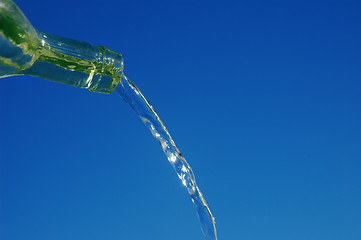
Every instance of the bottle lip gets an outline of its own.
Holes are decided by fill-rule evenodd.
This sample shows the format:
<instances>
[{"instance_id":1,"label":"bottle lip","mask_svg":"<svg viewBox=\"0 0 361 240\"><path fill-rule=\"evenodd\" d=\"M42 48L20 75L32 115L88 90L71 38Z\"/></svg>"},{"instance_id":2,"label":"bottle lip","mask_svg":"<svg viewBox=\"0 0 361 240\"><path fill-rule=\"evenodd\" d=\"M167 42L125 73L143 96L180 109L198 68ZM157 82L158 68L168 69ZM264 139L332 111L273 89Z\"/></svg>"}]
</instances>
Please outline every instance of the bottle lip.
<instances>
[{"instance_id":1,"label":"bottle lip","mask_svg":"<svg viewBox=\"0 0 361 240\"><path fill-rule=\"evenodd\" d=\"M115 76L102 75L92 76L93 78L90 84L87 88L89 91L93 92L104 93L109 94L116 90L120 82L123 75L124 75L122 71Z\"/></svg>"},{"instance_id":2,"label":"bottle lip","mask_svg":"<svg viewBox=\"0 0 361 240\"><path fill-rule=\"evenodd\" d=\"M101 76L95 84L94 86L89 88L90 91L106 93L110 93L114 91L117 87L120 82L121 78L123 75L124 64L122 55L120 53L110 49L103 46L98 47L99 52L99 56L97 60L98 63L102 63L101 65L101 69L97 69L97 73L101 75Z\"/></svg>"}]
</instances>

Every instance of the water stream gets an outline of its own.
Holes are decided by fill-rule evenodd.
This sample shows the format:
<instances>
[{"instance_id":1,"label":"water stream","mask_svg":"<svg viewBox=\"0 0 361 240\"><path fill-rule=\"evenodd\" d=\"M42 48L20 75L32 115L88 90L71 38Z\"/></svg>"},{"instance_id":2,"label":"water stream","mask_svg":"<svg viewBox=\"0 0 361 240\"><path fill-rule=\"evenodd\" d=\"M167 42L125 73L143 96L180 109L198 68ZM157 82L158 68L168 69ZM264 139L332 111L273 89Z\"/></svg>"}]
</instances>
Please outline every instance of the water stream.
<instances>
[{"instance_id":1,"label":"water stream","mask_svg":"<svg viewBox=\"0 0 361 240\"><path fill-rule=\"evenodd\" d=\"M203 234L206 240L217 240L217 236L214 218L203 196L196 183L193 171L178 149L168 131L159 117L147 100L140 91L129 79L122 75L121 81L116 90L124 100L128 103L150 130L153 135L159 142L169 162L172 166L184 186L187 190L196 209L199 219L202 231Z\"/></svg>"}]
</instances>

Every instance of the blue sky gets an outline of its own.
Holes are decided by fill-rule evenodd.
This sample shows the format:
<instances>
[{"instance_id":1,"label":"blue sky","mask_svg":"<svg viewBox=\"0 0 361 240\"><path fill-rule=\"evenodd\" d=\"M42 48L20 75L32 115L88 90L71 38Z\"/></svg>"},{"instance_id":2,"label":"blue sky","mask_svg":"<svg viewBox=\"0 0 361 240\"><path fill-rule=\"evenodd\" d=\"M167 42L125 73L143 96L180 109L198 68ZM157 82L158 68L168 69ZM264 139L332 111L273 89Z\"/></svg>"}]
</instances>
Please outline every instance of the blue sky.
<instances>
[{"instance_id":1,"label":"blue sky","mask_svg":"<svg viewBox=\"0 0 361 240\"><path fill-rule=\"evenodd\" d=\"M216 219L219 239L266 240L361 239L361 81L361 5L356 1L124 1L17 0L18 4L35 27L43 31L108 47L122 53L125 61L125 73L141 90L155 108L193 169L198 183ZM197 217L190 200L155 139L128 106L116 93L105 95L26 76L0 79L0 233L3 240L156 239L202 239Z\"/></svg>"}]
</instances>

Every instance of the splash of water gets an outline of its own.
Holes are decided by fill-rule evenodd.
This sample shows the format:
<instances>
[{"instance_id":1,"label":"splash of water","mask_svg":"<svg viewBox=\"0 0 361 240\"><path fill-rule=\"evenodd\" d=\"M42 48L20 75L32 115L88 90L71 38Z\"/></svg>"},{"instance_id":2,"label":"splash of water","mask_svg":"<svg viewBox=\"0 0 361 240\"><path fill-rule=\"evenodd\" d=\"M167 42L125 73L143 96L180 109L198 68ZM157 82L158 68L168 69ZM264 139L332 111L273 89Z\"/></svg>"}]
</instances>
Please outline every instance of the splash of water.
<instances>
[{"instance_id":1,"label":"splash of water","mask_svg":"<svg viewBox=\"0 0 361 240\"><path fill-rule=\"evenodd\" d=\"M159 142L167 158L184 186L187 190L196 209L199 219L202 231L203 234L206 240L217 240L217 236L214 218L204 198L196 183L193 171L178 149L165 126L157 114L144 96L136 86L126 77L122 75L120 83L116 90L124 100L128 103L141 119L148 127L154 136Z\"/></svg>"}]
</instances>

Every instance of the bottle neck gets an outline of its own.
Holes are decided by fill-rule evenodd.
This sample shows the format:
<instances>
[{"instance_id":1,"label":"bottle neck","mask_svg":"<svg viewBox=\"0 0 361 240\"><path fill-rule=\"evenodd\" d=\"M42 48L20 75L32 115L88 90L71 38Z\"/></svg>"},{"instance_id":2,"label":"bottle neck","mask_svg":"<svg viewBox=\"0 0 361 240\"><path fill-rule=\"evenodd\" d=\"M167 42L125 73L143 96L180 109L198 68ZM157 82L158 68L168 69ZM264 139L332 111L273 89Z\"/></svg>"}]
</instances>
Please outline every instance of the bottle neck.
<instances>
[{"instance_id":1,"label":"bottle neck","mask_svg":"<svg viewBox=\"0 0 361 240\"><path fill-rule=\"evenodd\" d=\"M30 75L86 89L97 92L110 93L115 90L120 81L123 69L123 59L120 53L114 51L104 47L98 47L88 43L61 37L46 33L41 31L37 31L39 39L40 45L36 55L36 59L31 67L18 72L18 74L23 74Z\"/></svg>"}]
</instances>

